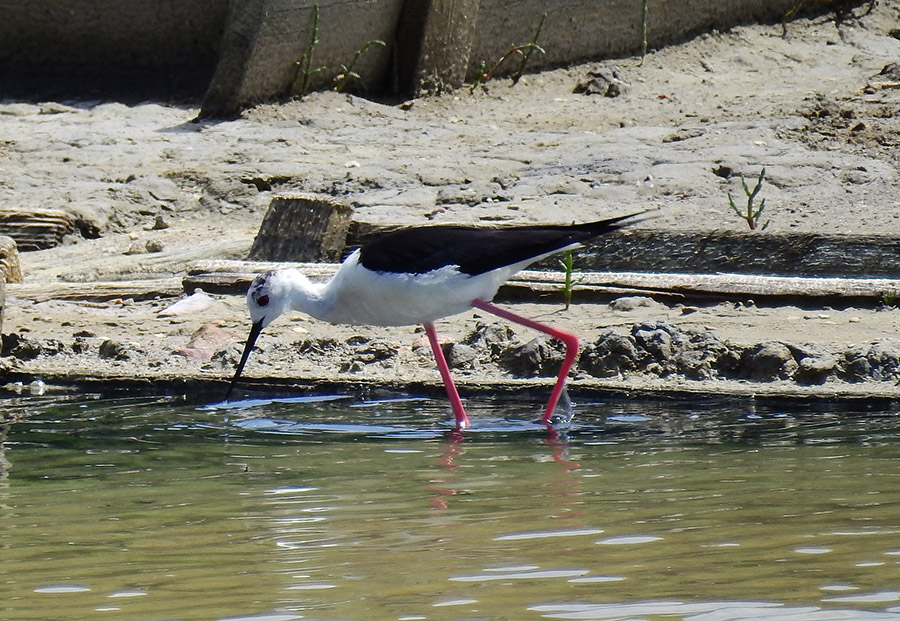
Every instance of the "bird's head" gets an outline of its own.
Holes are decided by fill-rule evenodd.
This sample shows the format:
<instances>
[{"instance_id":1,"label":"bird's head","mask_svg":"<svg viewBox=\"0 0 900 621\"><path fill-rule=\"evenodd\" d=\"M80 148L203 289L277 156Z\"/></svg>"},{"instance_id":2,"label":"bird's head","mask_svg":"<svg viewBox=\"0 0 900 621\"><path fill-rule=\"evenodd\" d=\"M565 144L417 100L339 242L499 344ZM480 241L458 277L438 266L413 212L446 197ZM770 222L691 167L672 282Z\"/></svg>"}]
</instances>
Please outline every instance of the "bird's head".
<instances>
[{"instance_id":1,"label":"bird's head","mask_svg":"<svg viewBox=\"0 0 900 621\"><path fill-rule=\"evenodd\" d=\"M242 355L225 397L227 401L238 381L261 330L290 308L290 270L270 271L256 276L249 287L246 298L252 324Z\"/></svg>"},{"instance_id":2,"label":"bird's head","mask_svg":"<svg viewBox=\"0 0 900 621\"><path fill-rule=\"evenodd\" d=\"M290 288L287 270L271 271L256 276L249 287L246 298L251 320L254 325L260 324L260 331L289 309L290 305Z\"/></svg>"}]
</instances>

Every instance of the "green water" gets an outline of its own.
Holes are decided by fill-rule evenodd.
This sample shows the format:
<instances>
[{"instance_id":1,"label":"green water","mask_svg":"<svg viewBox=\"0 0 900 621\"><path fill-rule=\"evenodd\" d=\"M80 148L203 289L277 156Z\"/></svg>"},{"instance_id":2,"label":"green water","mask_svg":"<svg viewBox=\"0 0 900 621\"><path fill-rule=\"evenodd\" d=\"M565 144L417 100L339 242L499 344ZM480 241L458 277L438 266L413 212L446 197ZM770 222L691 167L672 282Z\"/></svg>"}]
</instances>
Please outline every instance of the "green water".
<instances>
[{"instance_id":1,"label":"green water","mask_svg":"<svg viewBox=\"0 0 900 621\"><path fill-rule=\"evenodd\" d=\"M257 402L230 409L203 408L171 401L66 401L7 400L0 449L0 618L5 620L306 619L900 619L900 419L890 411L747 409L747 404L619 402L581 405L569 434L554 439L531 422L539 404L472 404L470 412L475 428L460 438L446 432L450 419L441 401L362 402L357 400Z\"/></svg>"}]
</instances>

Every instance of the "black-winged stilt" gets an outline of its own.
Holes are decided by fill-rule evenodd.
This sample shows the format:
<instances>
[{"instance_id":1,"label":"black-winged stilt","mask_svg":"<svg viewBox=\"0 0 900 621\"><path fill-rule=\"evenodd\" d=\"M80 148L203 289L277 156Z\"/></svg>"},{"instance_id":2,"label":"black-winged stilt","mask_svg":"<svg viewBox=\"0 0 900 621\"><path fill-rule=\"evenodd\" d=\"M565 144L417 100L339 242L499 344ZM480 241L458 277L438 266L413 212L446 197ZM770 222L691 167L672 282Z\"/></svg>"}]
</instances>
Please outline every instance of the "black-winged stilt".
<instances>
[{"instance_id":1,"label":"black-winged stilt","mask_svg":"<svg viewBox=\"0 0 900 621\"><path fill-rule=\"evenodd\" d=\"M248 291L247 299L252 325L245 347L226 396L227 400L236 384L260 331L286 311L297 310L320 320L341 324L388 326L423 324L451 403L458 429L468 428L469 422L435 332L434 321L464 312L474 307L552 336L565 344L566 354L542 420L550 425L562 395L568 373L578 354L578 338L574 335L515 314L490 303L501 285L514 274L536 261L627 225L626 221L646 212L642 212L589 223L566 225L533 225L496 228L446 225L407 228L385 234L350 254L327 283L312 283L296 268L272 271L256 276Z\"/></svg>"}]
</instances>

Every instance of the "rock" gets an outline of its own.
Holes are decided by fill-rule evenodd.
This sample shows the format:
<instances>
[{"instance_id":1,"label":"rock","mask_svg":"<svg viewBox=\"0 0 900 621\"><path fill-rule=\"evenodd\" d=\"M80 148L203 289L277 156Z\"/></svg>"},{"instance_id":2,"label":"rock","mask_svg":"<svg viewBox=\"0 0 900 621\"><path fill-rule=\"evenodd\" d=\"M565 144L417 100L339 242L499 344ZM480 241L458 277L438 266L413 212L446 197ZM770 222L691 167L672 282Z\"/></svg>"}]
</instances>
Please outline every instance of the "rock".
<instances>
[{"instance_id":1,"label":"rock","mask_svg":"<svg viewBox=\"0 0 900 621\"><path fill-rule=\"evenodd\" d=\"M831 354L827 354L820 356L806 356L799 359L797 372L794 377L795 381L801 384L814 385L823 384L836 373L838 365L838 361L837 357Z\"/></svg>"},{"instance_id":2,"label":"rock","mask_svg":"<svg viewBox=\"0 0 900 621\"><path fill-rule=\"evenodd\" d=\"M66 347L61 341L54 339L49 339L44 341L37 339L25 337L17 333L2 334L2 353L20 360L31 360L42 355L55 355L66 351Z\"/></svg>"},{"instance_id":3,"label":"rock","mask_svg":"<svg viewBox=\"0 0 900 621\"><path fill-rule=\"evenodd\" d=\"M349 204L325 195L302 194L291 196L276 196L271 202L249 253L250 260L275 261L339 261L345 247L353 211Z\"/></svg>"},{"instance_id":4,"label":"rock","mask_svg":"<svg viewBox=\"0 0 900 621\"><path fill-rule=\"evenodd\" d=\"M662 305L648 297L644 296L624 296L616 299L610 302L609 306L612 310L624 312L631 311L640 308L661 307Z\"/></svg>"},{"instance_id":5,"label":"rock","mask_svg":"<svg viewBox=\"0 0 900 621\"><path fill-rule=\"evenodd\" d=\"M852 349L843 353L843 376L849 381L885 381L897 379L900 375L900 347L896 342L883 340L874 342L867 346Z\"/></svg>"},{"instance_id":6,"label":"rock","mask_svg":"<svg viewBox=\"0 0 900 621\"><path fill-rule=\"evenodd\" d=\"M564 357L563 346L554 339L548 339L541 336L533 339L526 344L512 347L503 352L499 362L500 366L512 374L519 377L526 377L555 375L558 371Z\"/></svg>"},{"instance_id":7,"label":"rock","mask_svg":"<svg viewBox=\"0 0 900 621\"><path fill-rule=\"evenodd\" d=\"M159 214L155 217L154 223L150 226L148 230L164 230L169 228L170 226L169 222L165 219L163 215Z\"/></svg>"},{"instance_id":8,"label":"rock","mask_svg":"<svg viewBox=\"0 0 900 621\"><path fill-rule=\"evenodd\" d=\"M900 63L896 62L890 62L884 66L877 76L884 79L888 79L896 82L900 80Z\"/></svg>"},{"instance_id":9,"label":"rock","mask_svg":"<svg viewBox=\"0 0 900 621\"><path fill-rule=\"evenodd\" d=\"M627 371L634 371L638 366L638 362L641 357L637 349L634 338L629 335L625 335L610 329L605 332L595 343L587 347L582 353L579 360L580 367L592 375L599 377L611 377Z\"/></svg>"},{"instance_id":10,"label":"rock","mask_svg":"<svg viewBox=\"0 0 900 621\"><path fill-rule=\"evenodd\" d=\"M110 224L113 214L113 208L108 204L96 202L70 203L65 206L65 210L74 217L75 225L82 237L89 239L95 239L100 237L110 228Z\"/></svg>"},{"instance_id":11,"label":"rock","mask_svg":"<svg viewBox=\"0 0 900 621\"><path fill-rule=\"evenodd\" d=\"M207 309L213 304L213 298L207 294L201 289L197 288L192 295L182 299L165 308L157 313L157 317L166 317L193 314Z\"/></svg>"},{"instance_id":12,"label":"rock","mask_svg":"<svg viewBox=\"0 0 900 621\"><path fill-rule=\"evenodd\" d=\"M203 325L193 333L185 347L174 350L172 354L183 356L193 360L206 361L210 360L215 352L236 340L230 332L223 329L217 324L222 322L212 322Z\"/></svg>"},{"instance_id":13,"label":"rock","mask_svg":"<svg viewBox=\"0 0 900 621\"><path fill-rule=\"evenodd\" d=\"M121 360L127 360L131 358L132 354L136 352L136 348L134 344L122 341L110 339L105 339L100 345L98 353L101 358Z\"/></svg>"},{"instance_id":14,"label":"rock","mask_svg":"<svg viewBox=\"0 0 900 621\"><path fill-rule=\"evenodd\" d=\"M210 358L209 362L202 366L203 369L223 369L233 371L237 365L241 355L242 349L240 345L233 343L228 346L214 352Z\"/></svg>"},{"instance_id":15,"label":"rock","mask_svg":"<svg viewBox=\"0 0 900 621\"><path fill-rule=\"evenodd\" d=\"M133 189L138 190L155 200L165 203L175 203L180 197L181 191L177 184L171 180L152 175L140 177L135 177L127 184Z\"/></svg>"},{"instance_id":16,"label":"rock","mask_svg":"<svg viewBox=\"0 0 900 621\"><path fill-rule=\"evenodd\" d=\"M397 345L382 339L371 339L373 340L362 339L363 342L355 341L358 346L352 353L354 361L365 364L387 360L397 355ZM349 340L347 344L352 344Z\"/></svg>"},{"instance_id":17,"label":"rock","mask_svg":"<svg viewBox=\"0 0 900 621\"><path fill-rule=\"evenodd\" d=\"M641 325L634 329L633 334L637 346L641 347L657 360L668 360L672 357L673 351L673 341L671 333L665 329L655 328L645 325Z\"/></svg>"},{"instance_id":18,"label":"rock","mask_svg":"<svg viewBox=\"0 0 900 621\"><path fill-rule=\"evenodd\" d=\"M506 324L498 322L487 324L482 322L478 322L474 330L463 342L468 345L479 351L485 352L490 358L494 358L498 356L505 350L509 348L512 341L515 337L514 331Z\"/></svg>"},{"instance_id":19,"label":"rock","mask_svg":"<svg viewBox=\"0 0 900 621\"><path fill-rule=\"evenodd\" d=\"M752 347L745 352L741 361L741 374L754 380L761 381L772 381L780 379L789 379L796 373L798 366L789 348L781 342L765 342Z\"/></svg>"},{"instance_id":20,"label":"rock","mask_svg":"<svg viewBox=\"0 0 900 621\"><path fill-rule=\"evenodd\" d=\"M90 352L90 341L85 337L76 335L71 347L74 354L82 354Z\"/></svg>"},{"instance_id":21,"label":"rock","mask_svg":"<svg viewBox=\"0 0 900 621\"><path fill-rule=\"evenodd\" d=\"M616 97L622 94L627 88L627 84L622 76L621 69L617 66L605 66L599 65L591 68L587 73L585 80L576 84L572 93L590 95L602 95L608 97Z\"/></svg>"},{"instance_id":22,"label":"rock","mask_svg":"<svg viewBox=\"0 0 900 621\"><path fill-rule=\"evenodd\" d=\"M871 373L871 365L867 357L863 354L857 352L845 354L843 366L844 373L843 374L845 379L852 382L859 382L866 381L869 377Z\"/></svg>"},{"instance_id":23,"label":"rock","mask_svg":"<svg viewBox=\"0 0 900 621\"><path fill-rule=\"evenodd\" d=\"M478 352L471 346L461 343L451 343L443 349L448 363L451 368L472 368L474 363L478 357Z\"/></svg>"},{"instance_id":24,"label":"rock","mask_svg":"<svg viewBox=\"0 0 900 621\"><path fill-rule=\"evenodd\" d=\"M676 371L688 379L697 380L708 380L714 378L714 360L709 354L709 352L699 349L693 349L677 353L674 362Z\"/></svg>"}]
</instances>

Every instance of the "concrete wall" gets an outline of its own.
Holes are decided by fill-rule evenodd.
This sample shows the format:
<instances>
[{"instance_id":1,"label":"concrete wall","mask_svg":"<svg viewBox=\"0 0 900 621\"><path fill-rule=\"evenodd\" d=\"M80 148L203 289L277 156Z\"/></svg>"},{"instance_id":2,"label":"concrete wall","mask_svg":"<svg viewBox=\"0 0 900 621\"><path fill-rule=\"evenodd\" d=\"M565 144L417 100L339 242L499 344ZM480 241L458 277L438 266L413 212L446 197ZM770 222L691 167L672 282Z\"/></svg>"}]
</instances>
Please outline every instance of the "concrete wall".
<instances>
[{"instance_id":1,"label":"concrete wall","mask_svg":"<svg viewBox=\"0 0 900 621\"><path fill-rule=\"evenodd\" d=\"M202 95L216 65L222 33L225 28L229 0L0 0L0 97L39 95L42 90L57 91L64 95L91 97L91 92L109 89L115 92L117 83L124 89L141 88L149 95L174 88ZM206 79L202 84L189 84L194 79Z\"/></svg>"},{"instance_id":2,"label":"concrete wall","mask_svg":"<svg viewBox=\"0 0 900 621\"><path fill-rule=\"evenodd\" d=\"M530 70L561 66L580 61L633 54L640 52L642 37L641 0L481 0L475 39L469 61L468 79L475 77L481 62L486 61L489 67L498 60L514 45L523 45L531 42L544 12L546 17L537 43L545 50L545 54L532 54L527 64ZM726 29L742 23L776 22L797 5L797 0L649 0L647 18L649 48L653 48L686 40L692 36L713 29Z\"/></svg>"},{"instance_id":3,"label":"concrete wall","mask_svg":"<svg viewBox=\"0 0 900 621\"><path fill-rule=\"evenodd\" d=\"M324 68L312 78L314 87L329 87L342 66L350 63L356 51L373 39L384 41L388 46L370 46L353 67L363 79L365 88L381 90L389 77L393 44L402 6L401 0L234 0L228 19L228 26L223 39L219 62L204 103L204 113L213 116L232 114L238 108L269 99L288 96L297 73L297 63L309 48L315 13L314 6L318 6L318 42L313 51L312 69Z\"/></svg>"},{"instance_id":4,"label":"concrete wall","mask_svg":"<svg viewBox=\"0 0 900 621\"><path fill-rule=\"evenodd\" d=\"M538 41L547 54L533 53L526 68L531 71L581 61L636 53L641 45L641 0L307 0L0 0L0 98L53 96L166 98L173 93L198 101L205 91L204 112L213 115L232 115L246 105L287 96L296 72L296 63L308 47L314 4L319 6L319 41L312 66L326 68L315 80L316 87L325 87L363 44L376 38L387 42L387 48L371 47L355 67L370 88L408 93L419 90L415 82L428 72L439 76L445 66L468 66L465 72L454 69L454 76L474 78L482 61L491 66L514 45L530 43L543 13L548 14ZM780 20L798 0L649 0L648 23L651 48L682 40L712 28L724 29L743 23ZM463 28L438 59L425 57L430 37L438 37L460 17L460 6L477 14L474 27ZM808 3L826 11L826 3Z\"/></svg>"}]
</instances>

